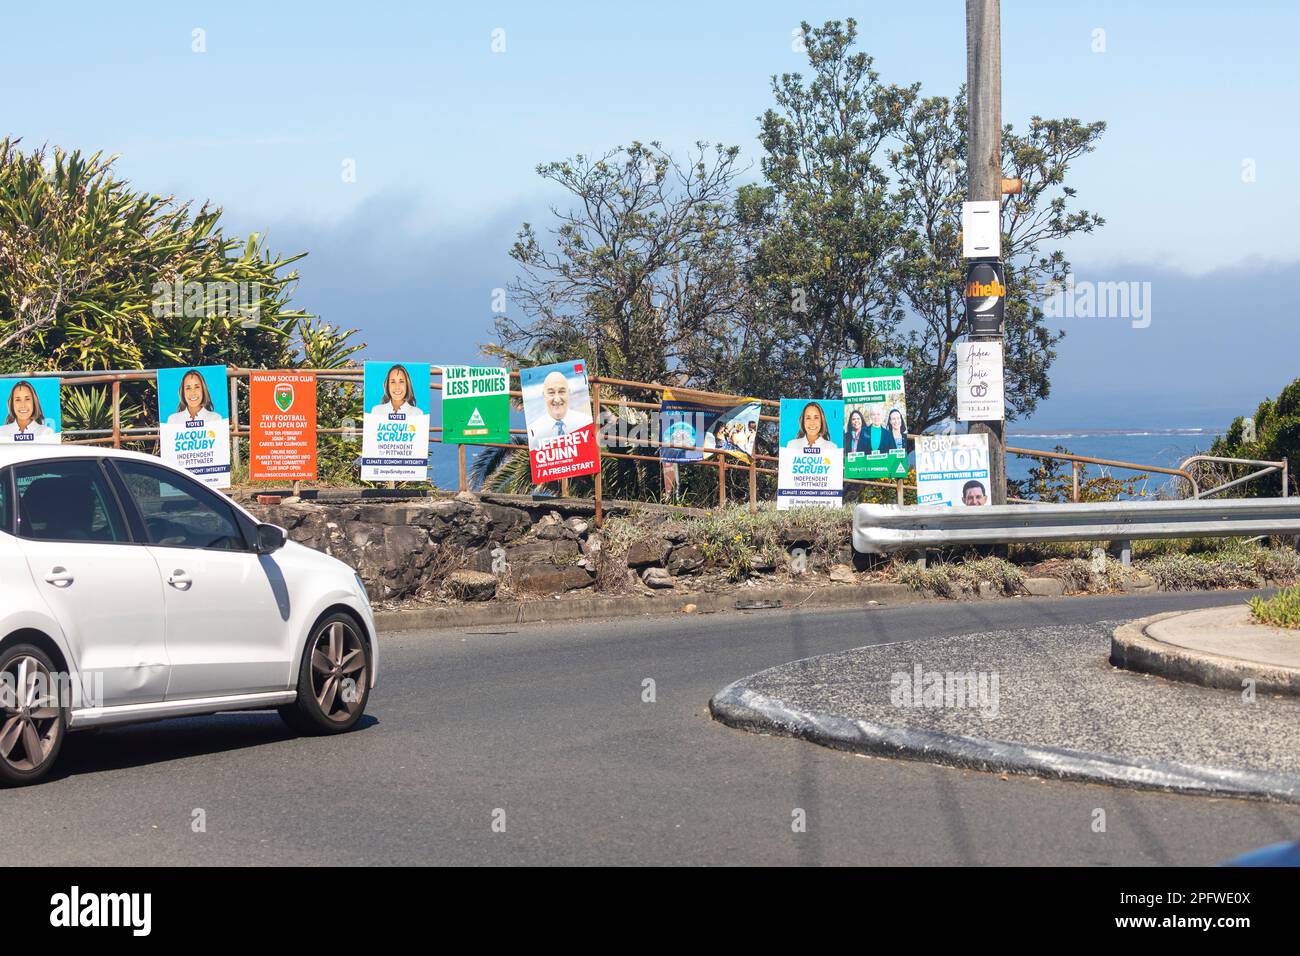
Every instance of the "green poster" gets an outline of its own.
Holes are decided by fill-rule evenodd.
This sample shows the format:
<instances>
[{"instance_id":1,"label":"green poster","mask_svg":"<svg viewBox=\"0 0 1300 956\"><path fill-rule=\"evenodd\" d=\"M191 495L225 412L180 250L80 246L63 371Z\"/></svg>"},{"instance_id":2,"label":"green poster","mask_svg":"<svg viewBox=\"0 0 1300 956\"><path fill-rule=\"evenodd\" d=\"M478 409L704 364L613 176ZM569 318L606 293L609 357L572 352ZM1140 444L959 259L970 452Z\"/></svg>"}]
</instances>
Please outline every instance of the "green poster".
<instances>
[{"instance_id":1,"label":"green poster","mask_svg":"<svg viewBox=\"0 0 1300 956\"><path fill-rule=\"evenodd\" d=\"M857 480L906 478L908 473L907 454L907 429L903 369L868 369L844 368L841 374L845 421L845 458L844 477Z\"/></svg>"},{"instance_id":2,"label":"green poster","mask_svg":"<svg viewBox=\"0 0 1300 956\"><path fill-rule=\"evenodd\" d=\"M508 443L510 438L509 373L503 368L465 366L444 366L442 381L442 442L447 443Z\"/></svg>"}]
</instances>

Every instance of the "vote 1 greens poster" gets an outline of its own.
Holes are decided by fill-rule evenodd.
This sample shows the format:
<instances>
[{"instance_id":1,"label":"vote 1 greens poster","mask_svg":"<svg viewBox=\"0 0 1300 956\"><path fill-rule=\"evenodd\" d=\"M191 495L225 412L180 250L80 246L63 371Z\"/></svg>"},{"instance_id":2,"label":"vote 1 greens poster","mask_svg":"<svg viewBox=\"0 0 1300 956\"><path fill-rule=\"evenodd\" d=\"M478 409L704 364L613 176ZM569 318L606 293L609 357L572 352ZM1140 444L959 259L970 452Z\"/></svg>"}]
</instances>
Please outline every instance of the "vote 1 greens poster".
<instances>
[{"instance_id":1,"label":"vote 1 greens poster","mask_svg":"<svg viewBox=\"0 0 1300 956\"><path fill-rule=\"evenodd\" d=\"M906 409L903 370L888 368L873 369L845 368L841 373L845 420L844 443L845 454L844 473L846 478L861 480L906 478L908 474Z\"/></svg>"},{"instance_id":2,"label":"vote 1 greens poster","mask_svg":"<svg viewBox=\"0 0 1300 956\"><path fill-rule=\"evenodd\" d=\"M837 507L842 504L843 482L843 454L839 441L844 425L843 402L838 400L813 401L801 399L782 399L780 403L777 509L782 510L803 506Z\"/></svg>"},{"instance_id":3,"label":"vote 1 greens poster","mask_svg":"<svg viewBox=\"0 0 1300 956\"><path fill-rule=\"evenodd\" d=\"M229 401L227 391L227 371L225 365L157 370L161 458L170 464L185 470L209 486L217 488L230 488L231 457Z\"/></svg>"},{"instance_id":4,"label":"vote 1 greens poster","mask_svg":"<svg viewBox=\"0 0 1300 956\"><path fill-rule=\"evenodd\" d=\"M442 367L442 442L447 443L508 443L510 439L509 373L503 368L456 365Z\"/></svg>"}]
</instances>

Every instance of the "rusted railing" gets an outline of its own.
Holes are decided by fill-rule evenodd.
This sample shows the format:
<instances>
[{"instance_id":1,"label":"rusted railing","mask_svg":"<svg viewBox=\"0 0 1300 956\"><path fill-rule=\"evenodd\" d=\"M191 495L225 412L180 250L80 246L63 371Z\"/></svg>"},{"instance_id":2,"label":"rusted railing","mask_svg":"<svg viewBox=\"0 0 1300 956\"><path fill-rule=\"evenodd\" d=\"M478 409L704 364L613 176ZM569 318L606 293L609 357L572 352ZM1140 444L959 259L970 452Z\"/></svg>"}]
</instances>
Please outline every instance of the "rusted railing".
<instances>
[{"instance_id":1,"label":"rusted railing","mask_svg":"<svg viewBox=\"0 0 1300 956\"><path fill-rule=\"evenodd\" d=\"M1072 500L1080 501L1079 466L1086 464L1173 476L1188 481L1193 498L1214 494L1253 478L1281 470L1285 496L1288 464L1193 456L1176 468L1008 446L1006 452L1023 457L1069 461L1072 469ZM665 464L659 456L613 450L623 445L617 435L612 445L602 425L602 411L660 411L660 401L643 401L610 392L645 392L658 400L666 390L682 398L735 405L755 402L763 409L780 409L777 401L732 395L685 387L593 375L588 378L602 457ZM64 432L72 444L123 446L125 442L156 441L159 436L157 427L124 428L121 421L123 383L156 381L154 370L129 370L125 371L64 371L33 373L27 377L57 377L73 387L111 385L112 428ZM747 463L732 461L715 449L699 447L682 450L712 452L715 460L690 463L718 469L718 504L727 504L727 473L739 470L747 473L747 500L752 511L758 508L758 474L776 475L778 456L754 452ZM1188 465L1207 460L1264 466L1262 470L1202 493ZM255 370L233 367L226 369L230 384L232 467L241 461L241 441L251 438L250 430L239 423L239 384ZM466 446L526 450L523 443L472 442L458 445L458 489L468 489ZM313 373L319 380L358 384L364 380L362 367L336 369L292 369L300 373ZM900 479L893 482L845 479L845 484L894 490L897 503L904 504L909 491L915 500L916 486ZM594 503L598 522L602 519L604 482L599 472L594 477ZM316 428L317 435L338 435L360 438L359 427ZM430 389L441 392L441 366L430 366ZM657 439L639 438L632 444L644 448L667 447ZM441 426L430 426L430 443L441 443ZM760 413L759 423L779 424L779 415ZM511 388L509 396L522 401L522 388ZM568 496L569 480L560 481L560 495ZM528 430L511 428L510 435L524 437ZM519 371L509 371L511 383L519 382Z\"/></svg>"}]
</instances>

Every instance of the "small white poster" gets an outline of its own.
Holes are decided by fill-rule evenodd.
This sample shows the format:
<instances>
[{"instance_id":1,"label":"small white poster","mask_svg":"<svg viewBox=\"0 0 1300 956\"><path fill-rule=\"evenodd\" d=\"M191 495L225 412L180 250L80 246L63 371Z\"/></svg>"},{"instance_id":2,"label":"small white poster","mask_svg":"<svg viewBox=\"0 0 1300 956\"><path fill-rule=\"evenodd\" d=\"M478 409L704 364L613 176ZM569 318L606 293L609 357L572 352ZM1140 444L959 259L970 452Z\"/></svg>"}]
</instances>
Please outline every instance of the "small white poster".
<instances>
[{"instance_id":1,"label":"small white poster","mask_svg":"<svg viewBox=\"0 0 1300 956\"><path fill-rule=\"evenodd\" d=\"M985 506L990 503L989 451L988 436L984 434L953 434L955 435L916 436L916 451L918 504L951 507L968 507Z\"/></svg>"},{"instance_id":2,"label":"small white poster","mask_svg":"<svg viewBox=\"0 0 1300 956\"><path fill-rule=\"evenodd\" d=\"M999 421L1005 418L1003 345L998 341L968 341L956 344L957 366L957 420L962 421Z\"/></svg>"}]
</instances>

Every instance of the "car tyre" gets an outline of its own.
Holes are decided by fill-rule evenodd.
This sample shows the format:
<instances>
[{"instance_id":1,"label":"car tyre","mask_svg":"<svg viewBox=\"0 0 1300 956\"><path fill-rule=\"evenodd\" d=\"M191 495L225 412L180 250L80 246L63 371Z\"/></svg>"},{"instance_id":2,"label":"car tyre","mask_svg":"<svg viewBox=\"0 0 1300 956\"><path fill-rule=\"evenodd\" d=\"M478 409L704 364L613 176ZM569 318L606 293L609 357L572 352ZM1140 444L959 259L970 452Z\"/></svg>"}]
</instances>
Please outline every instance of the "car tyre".
<instances>
[{"instance_id":1,"label":"car tyre","mask_svg":"<svg viewBox=\"0 0 1300 956\"><path fill-rule=\"evenodd\" d=\"M363 715L368 698L371 668L371 652L360 625L346 613L336 613L318 622L309 640L300 665L296 702L278 708L279 715L293 730L306 735L325 735L343 733L352 729Z\"/></svg>"},{"instance_id":2,"label":"car tyre","mask_svg":"<svg viewBox=\"0 0 1300 956\"><path fill-rule=\"evenodd\" d=\"M31 644L16 644L0 652L0 674L4 675L0 688L0 786L20 786L34 784L47 775L57 760L67 734L67 710L59 699L60 682L55 679L56 666L44 650Z\"/></svg>"}]
</instances>

